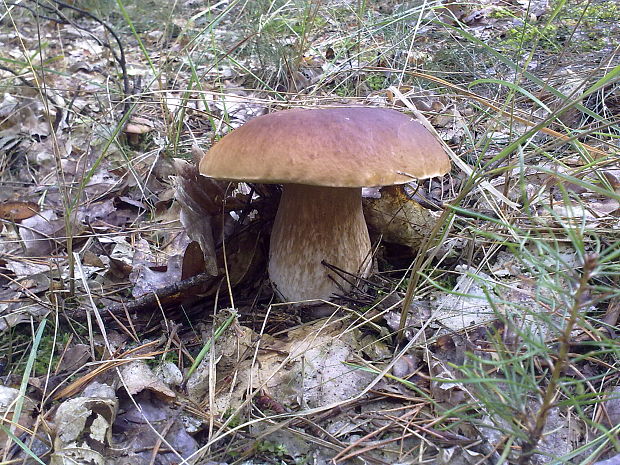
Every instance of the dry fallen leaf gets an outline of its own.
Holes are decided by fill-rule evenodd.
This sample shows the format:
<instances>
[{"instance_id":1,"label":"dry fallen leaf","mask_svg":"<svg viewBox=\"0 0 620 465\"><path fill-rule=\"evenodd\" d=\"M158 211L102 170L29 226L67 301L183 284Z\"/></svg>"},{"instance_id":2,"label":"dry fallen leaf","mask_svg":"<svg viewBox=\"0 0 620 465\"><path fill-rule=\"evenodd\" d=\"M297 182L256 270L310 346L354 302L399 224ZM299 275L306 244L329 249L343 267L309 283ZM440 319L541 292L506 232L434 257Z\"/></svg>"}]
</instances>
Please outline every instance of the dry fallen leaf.
<instances>
[{"instance_id":1,"label":"dry fallen leaf","mask_svg":"<svg viewBox=\"0 0 620 465\"><path fill-rule=\"evenodd\" d=\"M40 211L38 204L33 202L11 201L0 203L0 218L11 221L20 221L31 217Z\"/></svg>"},{"instance_id":2,"label":"dry fallen leaf","mask_svg":"<svg viewBox=\"0 0 620 465\"><path fill-rule=\"evenodd\" d=\"M120 368L120 375L123 382L123 385L129 394L134 395L145 390L151 391L161 397L171 399L176 397L176 394L157 377L143 361L134 361Z\"/></svg>"},{"instance_id":3,"label":"dry fallen leaf","mask_svg":"<svg viewBox=\"0 0 620 465\"><path fill-rule=\"evenodd\" d=\"M284 408L292 410L306 407L313 408L335 405L357 396L370 383L374 376L370 373L352 367L344 363L361 350L360 340L353 331L344 331L341 322L327 323L323 320L291 330L285 339L276 339L265 334L261 336L260 348L254 361L252 357L254 350L244 350L256 336L249 328L231 325L223 339L217 341L222 355L217 364L218 383L223 386L233 380L235 384L219 390L215 400L215 407L219 415L232 408L238 408L246 400L248 390L260 390ZM188 381L187 386L191 398L202 399L207 392L210 369L208 356Z\"/></svg>"},{"instance_id":4,"label":"dry fallen leaf","mask_svg":"<svg viewBox=\"0 0 620 465\"><path fill-rule=\"evenodd\" d=\"M434 309L432 313L441 325L453 331L459 331L472 325L487 322L495 318L493 307L487 300L486 293L492 293L490 286L491 278L486 274L466 265L458 265L455 269L461 273L451 294L441 293L433 303Z\"/></svg>"},{"instance_id":5,"label":"dry fallen leaf","mask_svg":"<svg viewBox=\"0 0 620 465\"><path fill-rule=\"evenodd\" d=\"M212 226L212 217L221 213L228 183L200 176L195 165L181 162L176 165L178 174L175 178L176 189L175 196L181 207L180 221L184 226L188 236L194 241L198 242L203 253L206 270L214 276L218 273ZM197 147L192 150L199 156Z\"/></svg>"},{"instance_id":6,"label":"dry fallen leaf","mask_svg":"<svg viewBox=\"0 0 620 465\"><path fill-rule=\"evenodd\" d=\"M132 269L129 277L134 286L132 293L134 297L138 297L177 280L180 276L180 262L170 268L166 263L162 264L158 263L157 258L145 238L139 238L133 244Z\"/></svg>"},{"instance_id":7,"label":"dry fallen leaf","mask_svg":"<svg viewBox=\"0 0 620 465\"><path fill-rule=\"evenodd\" d=\"M615 386L612 391L608 393L607 399L603 403L605 410L606 415L603 416L603 422L609 427L613 427L616 425L620 424L620 386Z\"/></svg>"},{"instance_id":8,"label":"dry fallen leaf","mask_svg":"<svg viewBox=\"0 0 620 465\"><path fill-rule=\"evenodd\" d=\"M35 215L22 221L19 228L19 232L23 241L28 256L45 256L50 255L58 249L63 247L66 241L65 223L64 219L58 217L54 211L50 210L45 210ZM78 234L79 225L74 224L74 229L73 233L74 237Z\"/></svg>"},{"instance_id":9,"label":"dry fallen leaf","mask_svg":"<svg viewBox=\"0 0 620 465\"><path fill-rule=\"evenodd\" d=\"M131 398L122 398L118 416L114 424L114 454L109 456L105 465L151 465L155 464L168 465L183 463L195 463L191 460L187 461L183 460L193 456L198 449L197 441L187 433L178 409L145 391Z\"/></svg>"},{"instance_id":10,"label":"dry fallen leaf","mask_svg":"<svg viewBox=\"0 0 620 465\"><path fill-rule=\"evenodd\" d=\"M56 412L54 424L55 435L54 444L54 452L51 457L51 464L58 465L72 463L90 463L96 465L102 465L106 464L105 450L111 446L111 430L118 408L118 403L113 389L106 384L92 383L84 391L81 397L67 400L61 404Z\"/></svg>"}]
</instances>

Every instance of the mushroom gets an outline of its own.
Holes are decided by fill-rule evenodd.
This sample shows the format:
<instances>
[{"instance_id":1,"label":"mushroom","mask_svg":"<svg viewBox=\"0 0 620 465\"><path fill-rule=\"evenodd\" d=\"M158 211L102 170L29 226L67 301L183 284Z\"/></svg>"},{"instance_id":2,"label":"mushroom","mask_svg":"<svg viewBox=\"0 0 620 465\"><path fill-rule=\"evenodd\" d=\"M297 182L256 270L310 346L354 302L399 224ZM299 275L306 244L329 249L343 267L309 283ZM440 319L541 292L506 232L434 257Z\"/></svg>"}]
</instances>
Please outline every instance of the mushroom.
<instances>
[{"instance_id":1,"label":"mushroom","mask_svg":"<svg viewBox=\"0 0 620 465\"><path fill-rule=\"evenodd\" d=\"M149 133L154 129L150 126L150 122L144 118L134 117L125 127L124 131L127 136L128 141L131 146L139 146L142 135Z\"/></svg>"},{"instance_id":2,"label":"mushroom","mask_svg":"<svg viewBox=\"0 0 620 465\"><path fill-rule=\"evenodd\" d=\"M394 110L366 107L338 107L318 109L296 109L277 112L255 118L224 137L211 148L200 162L200 173L213 178L250 182L283 184L282 194L271 235L268 270L274 289L284 301L327 299L335 292L345 292L351 289L350 281L330 272L324 263L330 264L346 273L368 276L372 267L371 245L362 210L361 187L392 185L445 174L450 168L450 161L441 145L424 126L411 117Z\"/></svg>"}]
</instances>

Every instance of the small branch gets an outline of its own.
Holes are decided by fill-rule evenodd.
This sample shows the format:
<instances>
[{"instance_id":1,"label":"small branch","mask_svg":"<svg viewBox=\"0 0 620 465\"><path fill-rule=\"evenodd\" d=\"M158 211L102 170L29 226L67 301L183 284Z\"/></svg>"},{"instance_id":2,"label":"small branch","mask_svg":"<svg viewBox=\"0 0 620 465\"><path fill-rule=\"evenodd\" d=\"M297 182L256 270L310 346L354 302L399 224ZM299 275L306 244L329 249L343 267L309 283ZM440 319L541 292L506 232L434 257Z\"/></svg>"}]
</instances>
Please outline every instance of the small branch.
<instances>
[{"instance_id":1,"label":"small branch","mask_svg":"<svg viewBox=\"0 0 620 465\"><path fill-rule=\"evenodd\" d=\"M219 281L220 277L216 277L208 273L202 273L186 279L179 281L155 290L134 300L113 305L101 310L101 316L105 323L118 322L128 315L151 312L156 308L163 306L169 308L177 306L188 300L194 300L200 298L200 295L207 292L212 285ZM83 316L83 309L79 309L72 310L67 310L68 316L77 318Z\"/></svg>"}]
</instances>

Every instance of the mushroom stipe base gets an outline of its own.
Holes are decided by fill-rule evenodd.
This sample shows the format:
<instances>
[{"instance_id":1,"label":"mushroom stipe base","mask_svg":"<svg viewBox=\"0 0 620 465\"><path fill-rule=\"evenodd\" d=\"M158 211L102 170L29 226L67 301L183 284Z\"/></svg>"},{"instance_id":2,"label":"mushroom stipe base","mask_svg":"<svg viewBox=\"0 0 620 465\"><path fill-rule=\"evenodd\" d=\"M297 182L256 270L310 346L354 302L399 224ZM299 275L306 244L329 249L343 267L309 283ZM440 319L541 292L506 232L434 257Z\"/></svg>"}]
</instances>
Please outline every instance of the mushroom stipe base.
<instances>
[{"instance_id":1,"label":"mushroom stipe base","mask_svg":"<svg viewBox=\"0 0 620 465\"><path fill-rule=\"evenodd\" d=\"M371 245L367 227L363 214L361 199L361 188L324 187L295 184L285 184L271 235L269 267L269 275L276 291L284 301L294 302L304 300L320 299L329 300L332 294L350 290L350 284L330 271L321 261L329 263L346 272L365 277L370 274L372 262L371 257Z\"/></svg>"}]
</instances>

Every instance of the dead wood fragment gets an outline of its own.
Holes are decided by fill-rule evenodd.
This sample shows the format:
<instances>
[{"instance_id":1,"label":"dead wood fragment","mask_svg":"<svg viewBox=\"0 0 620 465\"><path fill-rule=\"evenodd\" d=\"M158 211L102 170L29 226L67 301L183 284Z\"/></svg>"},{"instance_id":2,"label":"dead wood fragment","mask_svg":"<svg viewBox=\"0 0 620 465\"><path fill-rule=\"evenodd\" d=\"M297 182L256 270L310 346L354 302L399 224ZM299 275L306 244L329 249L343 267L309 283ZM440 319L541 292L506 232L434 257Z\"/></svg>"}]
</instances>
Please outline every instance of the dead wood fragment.
<instances>
[{"instance_id":1,"label":"dead wood fragment","mask_svg":"<svg viewBox=\"0 0 620 465\"><path fill-rule=\"evenodd\" d=\"M173 308L189 301L194 302L200 299L200 295L204 294L216 284L221 278L215 277L208 273L202 273L197 275L171 284L144 295L132 301L122 302L100 310L102 319L107 323L117 322L117 324L126 319L128 315L136 315L148 313L152 313L161 307L166 308ZM84 311L83 309L76 309L68 312L69 316L75 318L82 316Z\"/></svg>"}]
</instances>

